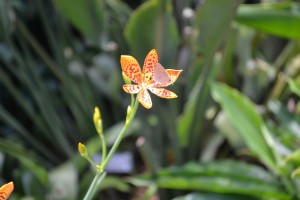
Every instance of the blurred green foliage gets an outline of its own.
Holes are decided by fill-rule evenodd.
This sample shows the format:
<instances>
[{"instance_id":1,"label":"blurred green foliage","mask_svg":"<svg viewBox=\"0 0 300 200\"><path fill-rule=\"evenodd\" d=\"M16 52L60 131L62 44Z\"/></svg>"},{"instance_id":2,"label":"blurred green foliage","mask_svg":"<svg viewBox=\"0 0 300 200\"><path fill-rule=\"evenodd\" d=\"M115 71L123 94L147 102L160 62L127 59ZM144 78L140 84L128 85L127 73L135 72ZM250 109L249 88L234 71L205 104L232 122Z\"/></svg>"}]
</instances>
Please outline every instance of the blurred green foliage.
<instances>
[{"instance_id":1,"label":"blurred green foliage","mask_svg":"<svg viewBox=\"0 0 300 200\"><path fill-rule=\"evenodd\" d=\"M123 125L130 96L121 91L123 83L119 61L121 55L127 54L136 57L142 67L145 55L153 48L159 51L159 62L166 68L183 69L183 73L171 90L179 96L175 100L166 100L153 97L153 107L150 111L140 107L137 116L120 149L130 151L135 157L135 170L126 177L111 174L107 176L97 197L103 199L149 199L157 197L161 199L252 199L300 199L299 175L300 171L299 149L300 145L300 120L299 115L300 75L300 18L299 1L276 0L263 0L254 5L238 0L208 0L204 1L188 0L147 0L143 1L97 0L42 0L1 0L0 5L0 161L0 182L4 183L13 180L16 187L11 199L33 198L38 199L82 199L92 180L94 173L85 160L81 159L77 152L78 141L86 143L91 155L99 153L101 146L93 126L92 114L95 106L100 106L108 146L112 144Z\"/></svg>"}]
</instances>

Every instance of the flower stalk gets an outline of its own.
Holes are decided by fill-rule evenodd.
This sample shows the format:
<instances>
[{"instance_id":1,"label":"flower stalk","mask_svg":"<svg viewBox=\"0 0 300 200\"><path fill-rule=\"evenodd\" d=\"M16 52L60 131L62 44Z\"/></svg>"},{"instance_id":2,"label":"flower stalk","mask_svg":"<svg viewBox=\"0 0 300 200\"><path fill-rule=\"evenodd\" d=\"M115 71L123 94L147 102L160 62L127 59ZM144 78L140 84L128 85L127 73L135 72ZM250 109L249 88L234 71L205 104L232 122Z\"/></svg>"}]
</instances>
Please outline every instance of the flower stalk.
<instances>
[{"instance_id":1,"label":"flower stalk","mask_svg":"<svg viewBox=\"0 0 300 200\"><path fill-rule=\"evenodd\" d=\"M107 173L103 172L109 162L119 146L126 132L132 123L133 120L135 116L136 112L138 108L139 103L136 99L133 108L131 109L128 109L127 115L126 117L126 121L124 126L116 140L109 152L107 156L103 161L103 158L100 165L95 165L91 163L96 169L97 171L96 175L86 194L84 198L84 200L88 200L92 199L97 190L97 189L103 180L106 174ZM129 111L129 110L130 110L130 114Z\"/></svg>"},{"instance_id":2,"label":"flower stalk","mask_svg":"<svg viewBox=\"0 0 300 200\"><path fill-rule=\"evenodd\" d=\"M108 163L118 147L124 136L126 132L130 126L132 122L138 108L139 103L136 99L135 102L129 118L126 122L122 130L116 140L105 160L102 164L103 167L105 168Z\"/></svg>"},{"instance_id":3,"label":"flower stalk","mask_svg":"<svg viewBox=\"0 0 300 200\"><path fill-rule=\"evenodd\" d=\"M97 107L95 107L93 118L95 127L99 136L101 142L102 150L102 159L101 163L105 160L106 156L107 149L105 140L103 132L103 126L102 119L100 111L101 110ZM100 168L100 170L103 170L103 168Z\"/></svg>"},{"instance_id":4,"label":"flower stalk","mask_svg":"<svg viewBox=\"0 0 300 200\"><path fill-rule=\"evenodd\" d=\"M86 148L83 144L79 143L78 148L80 155L88 160L93 165L97 172L83 200L88 200L92 199L106 175L104 170L119 146L125 134L132 123L137 111L140 102L146 109L150 109L152 106L152 102L148 90L160 97L169 99L178 97L176 94L163 88L172 84L176 81L182 70L164 69L158 62L158 56L156 50L153 49L147 54L143 68L143 73L136 59L131 56L121 55L121 61L122 73L125 84L123 87L124 91L131 94L131 105L127 109L125 124L113 145L108 154L104 135L103 130L102 119L99 107L96 107L94 112L93 119L95 127L100 139L102 147L102 158L100 164L95 164L90 157ZM137 94L135 99L133 94ZM131 81L135 83L137 84L131 84Z\"/></svg>"},{"instance_id":5,"label":"flower stalk","mask_svg":"<svg viewBox=\"0 0 300 200\"><path fill-rule=\"evenodd\" d=\"M92 166L97 169L98 167L96 163L91 159L88 153L87 149L85 145L81 143L79 143L78 146L78 150L81 156L89 161Z\"/></svg>"}]
</instances>

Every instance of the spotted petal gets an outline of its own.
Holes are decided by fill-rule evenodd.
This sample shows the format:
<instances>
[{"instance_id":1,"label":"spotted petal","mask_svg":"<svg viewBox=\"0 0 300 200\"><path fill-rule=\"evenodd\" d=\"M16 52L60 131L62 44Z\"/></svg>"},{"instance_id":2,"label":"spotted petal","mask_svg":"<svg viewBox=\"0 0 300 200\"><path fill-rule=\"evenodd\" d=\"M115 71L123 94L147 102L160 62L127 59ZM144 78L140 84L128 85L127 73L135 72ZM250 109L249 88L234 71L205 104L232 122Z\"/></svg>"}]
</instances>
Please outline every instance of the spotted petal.
<instances>
[{"instance_id":1,"label":"spotted petal","mask_svg":"<svg viewBox=\"0 0 300 200\"><path fill-rule=\"evenodd\" d=\"M171 80L170 82L163 83L157 82L154 80L152 80L152 83L154 87L166 87L172 84L176 81L183 70L182 70L166 69L166 72Z\"/></svg>"},{"instance_id":2,"label":"spotted petal","mask_svg":"<svg viewBox=\"0 0 300 200\"><path fill-rule=\"evenodd\" d=\"M156 50L154 49L152 49L147 55L144 62L143 68L144 78L145 82L149 82L148 81L153 75L154 66L158 63L158 55Z\"/></svg>"},{"instance_id":3,"label":"spotted petal","mask_svg":"<svg viewBox=\"0 0 300 200\"><path fill-rule=\"evenodd\" d=\"M0 188L0 199L2 200L2 199L4 200L8 199L10 195L14 189L14 185L13 182L10 182L4 185Z\"/></svg>"},{"instance_id":4,"label":"spotted petal","mask_svg":"<svg viewBox=\"0 0 300 200\"><path fill-rule=\"evenodd\" d=\"M142 89L144 90L141 90L137 97L139 102L146 108L149 109L152 107L152 103L150 95L146 89Z\"/></svg>"},{"instance_id":5,"label":"spotted petal","mask_svg":"<svg viewBox=\"0 0 300 200\"><path fill-rule=\"evenodd\" d=\"M159 88L151 87L152 88L148 88L151 92L162 98L166 98L168 99L173 98L177 98L177 96L174 92L167 90L163 88Z\"/></svg>"},{"instance_id":6,"label":"spotted petal","mask_svg":"<svg viewBox=\"0 0 300 200\"><path fill-rule=\"evenodd\" d=\"M134 82L138 84L141 84L142 82L142 76L141 69L137 61L134 57L126 55L122 55L121 58L121 64L122 70L127 77Z\"/></svg>"},{"instance_id":7,"label":"spotted petal","mask_svg":"<svg viewBox=\"0 0 300 200\"><path fill-rule=\"evenodd\" d=\"M135 94L139 92L142 88L143 87L139 85L125 84L123 86L124 91L130 94Z\"/></svg>"}]
</instances>

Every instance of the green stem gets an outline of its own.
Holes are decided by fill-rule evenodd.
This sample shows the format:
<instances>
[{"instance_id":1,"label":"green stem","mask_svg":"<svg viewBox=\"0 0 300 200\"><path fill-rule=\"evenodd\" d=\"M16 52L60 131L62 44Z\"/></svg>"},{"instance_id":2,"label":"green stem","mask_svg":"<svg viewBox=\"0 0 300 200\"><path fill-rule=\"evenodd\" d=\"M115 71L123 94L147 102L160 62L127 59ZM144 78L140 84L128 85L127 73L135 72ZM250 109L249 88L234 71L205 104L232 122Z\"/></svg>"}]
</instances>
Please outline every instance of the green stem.
<instances>
[{"instance_id":1,"label":"green stem","mask_svg":"<svg viewBox=\"0 0 300 200\"><path fill-rule=\"evenodd\" d=\"M117 138L110 151L103 163L101 165L104 170L106 166L117 149L119 145L122 140L124 135L131 124L132 121L136 113L139 103L137 99L136 98L135 103L132 109L129 120L125 124L121 132Z\"/></svg>"},{"instance_id":2,"label":"green stem","mask_svg":"<svg viewBox=\"0 0 300 200\"><path fill-rule=\"evenodd\" d=\"M92 159L88 156L86 157L85 157L96 170L98 167Z\"/></svg>"},{"instance_id":3,"label":"green stem","mask_svg":"<svg viewBox=\"0 0 300 200\"><path fill-rule=\"evenodd\" d=\"M102 149L102 153L101 166L102 164L106 158L106 145L105 138L103 134L103 133L99 135L100 137Z\"/></svg>"},{"instance_id":4,"label":"green stem","mask_svg":"<svg viewBox=\"0 0 300 200\"><path fill-rule=\"evenodd\" d=\"M99 171L99 167L96 167L97 171L97 173L86 194L84 198L84 200L88 200L92 199L100 184L103 180L106 174L106 172L103 173L101 170L104 170L106 166L117 149L124 136L124 135L131 124L138 108L139 103L137 99L136 99L129 118L127 122L125 124L119 135L116 140L112 147L107 156L103 162L101 162L100 170ZM105 145L105 150L103 150L103 142L102 142L102 146L103 156L105 156L106 152L106 147ZM104 138L103 137L101 141L103 141Z\"/></svg>"},{"instance_id":5,"label":"green stem","mask_svg":"<svg viewBox=\"0 0 300 200\"><path fill-rule=\"evenodd\" d=\"M83 200L88 200L92 199L94 195L99 187L100 184L105 177L106 176L106 172L102 173L103 172L97 172L97 173L92 182L92 183L89 188Z\"/></svg>"},{"instance_id":6,"label":"green stem","mask_svg":"<svg viewBox=\"0 0 300 200\"><path fill-rule=\"evenodd\" d=\"M135 102L134 96L135 95L131 94L131 107L135 106L134 105L134 100Z\"/></svg>"}]
</instances>

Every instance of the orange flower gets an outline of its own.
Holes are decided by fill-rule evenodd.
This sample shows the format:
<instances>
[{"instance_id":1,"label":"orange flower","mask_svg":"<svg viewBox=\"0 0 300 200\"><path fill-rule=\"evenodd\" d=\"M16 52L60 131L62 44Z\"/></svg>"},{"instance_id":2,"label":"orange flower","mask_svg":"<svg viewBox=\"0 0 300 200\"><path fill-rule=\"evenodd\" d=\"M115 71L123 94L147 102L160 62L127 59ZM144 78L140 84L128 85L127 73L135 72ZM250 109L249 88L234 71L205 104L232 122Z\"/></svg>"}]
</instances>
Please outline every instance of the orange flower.
<instances>
[{"instance_id":1,"label":"orange flower","mask_svg":"<svg viewBox=\"0 0 300 200\"><path fill-rule=\"evenodd\" d=\"M0 200L4 200L8 199L14 188L14 186L13 182L10 182L4 185L0 188Z\"/></svg>"},{"instance_id":2,"label":"orange flower","mask_svg":"<svg viewBox=\"0 0 300 200\"><path fill-rule=\"evenodd\" d=\"M140 66L135 58L131 56L125 55L121 55L121 64L122 70L127 77L138 85L132 84L127 84L123 85L124 91L131 94L138 94L137 97L138 100L145 108L150 109L152 106L152 102L149 94L147 90L149 90L153 93L162 98L176 98L177 96L176 94L170 91L163 88L174 83L177 79L182 71L183 70L166 69L164 73L162 70L162 75L166 74L169 78L167 82L159 82L153 78L154 74L154 69L158 63L158 56L157 51L153 48L147 55L145 59L142 73Z\"/></svg>"}]
</instances>

